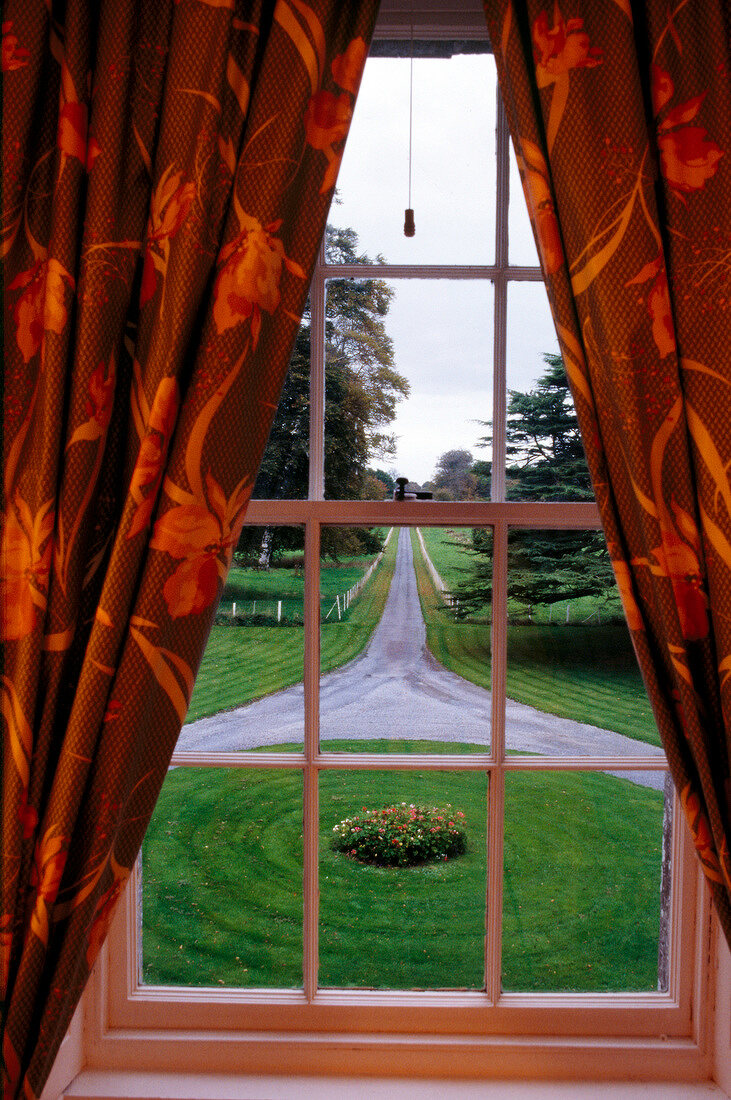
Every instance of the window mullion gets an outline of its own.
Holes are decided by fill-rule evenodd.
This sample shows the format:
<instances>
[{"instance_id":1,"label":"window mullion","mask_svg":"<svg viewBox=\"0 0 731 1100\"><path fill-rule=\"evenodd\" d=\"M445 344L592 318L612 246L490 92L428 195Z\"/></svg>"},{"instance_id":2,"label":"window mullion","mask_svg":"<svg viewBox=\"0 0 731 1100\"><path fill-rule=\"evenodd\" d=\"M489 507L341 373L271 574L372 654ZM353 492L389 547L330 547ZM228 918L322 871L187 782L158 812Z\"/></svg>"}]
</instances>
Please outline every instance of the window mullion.
<instances>
[{"instance_id":1,"label":"window mullion","mask_svg":"<svg viewBox=\"0 0 731 1100\"><path fill-rule=\"evenodd\" d=\"M326 283L323 264L323 254L321 249L320 259L316 267L310 290L311 323L310 333L311 371L310 379L309 468L309 500L324 500L324 428L325 406L325 305Z\"/></svg>"},{"instance_id":2,"label":"window mullion","mask_svg":"<svg viewBox=\"0 0 731 1100\"><path fill-rule=\"evenodd\" d=\"M304 855L303 878L303 980L306 999L311 1002L316 994L318 971L319 821L318 770L314 762L318 754L319 740L320 612L320 524L312 519L306 525L305 531L304 654L304 714L305 724L304 747L306 762L304 770L303 797L303 847Z\"/></svg>"},{"instance_id":3,"label":"window mullion","mask_svg":"<svg viewBox=\"0 0 731 1100\"><path fill-rule=\"evenodd\" d=\"M509 163L509 135L506 116L498 89L497 100L497 135L496 147L497 169L496 204L496 273L493 279L494 289L493 399L492 439L491 499L495 502L505 501L506 392L507 286L508 250Z\"/></svg>"},{"instance_id":4,"label":"window mullion","mask_svg":"<svg viewBox=\"0 0 731 1100\"><path fill-rule=\"evenodd\" d=\"M486 970L487 994L492 1002L496 1003L500 995L502 926L503 856L504 790L506 667L507 635L507 523L498 520L493 529L493 577L492 600L491 657L492 726L491 733L492 754L498 766L492 770L488 791L488 844Z\"/></svg>"}]
</instances>

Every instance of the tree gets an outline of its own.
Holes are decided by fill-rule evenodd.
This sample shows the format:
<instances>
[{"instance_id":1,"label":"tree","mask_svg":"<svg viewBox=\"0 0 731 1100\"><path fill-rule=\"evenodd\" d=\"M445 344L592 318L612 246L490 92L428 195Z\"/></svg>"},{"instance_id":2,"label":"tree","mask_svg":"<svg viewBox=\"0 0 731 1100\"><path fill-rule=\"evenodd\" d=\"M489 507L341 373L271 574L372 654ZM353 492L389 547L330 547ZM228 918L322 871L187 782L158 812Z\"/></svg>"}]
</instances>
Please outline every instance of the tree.
<instances>
[{"instance_id":1,"label":"tree","mask_svg":"<svg viewBox=\"0 0 731 1100\"><path fill-rule=\"evenodd\" d=\"M440 500L462 500L473 499L477 480L472 471L473 457L470 451L459 449L454 449L442 454L437 461L436 472L431 484L435 499Z\"/></svg>"},{"instance_id":2,"label":"tree","mask_svg":"<svg viewBox=\"0 0 731 1100\"><path fill-rule=\"evenodd\" d=\"M509 463L506 470L507 499L527 501L593 501L593 492L570 390L561 358L555 355L544 356L547 369L530 392L509 392L506 434L506 452ZM511 530L508 552L508 595L526 606L568 601L587 595L609 600L617 595L603 533L596 531L573 531L519 529ZM473 546L478 553L471 575L455 592L462 616L481 610L492 599L492 536L490 530L474 529ZM479 443L490 444L490 436Z\"/></svg>"},{"instance_id":3,"label":"tree","mask_svg":"<svg viewBox=\"0 0 731 1100\"><path fill-rule=\"evenodd\" d=\"M395 415L397 401L409 394L408 380L394 369L393 343L384 326L394 291L383 279L337 279L329 281L326 310L325 376L325 496L331 499L366 499L374 489L369 462L392 455L396 444L387 430ZM310 389L310 310L308 301L293 350L289 369L253 493L256 499L306 498L308 492ZM238 545L241 552L253 554L265 565L273 553L303 545L300 530L271 528L264 539L262 533L245 527ZM358 237L353 229L336 229L328 225L326 232L326 256L330 263L373 263L367 255L358 252ZM323 531L323 549L332 556L352 551L359 538L356 533L334 528Z\"/></svg>"}]
</instances>

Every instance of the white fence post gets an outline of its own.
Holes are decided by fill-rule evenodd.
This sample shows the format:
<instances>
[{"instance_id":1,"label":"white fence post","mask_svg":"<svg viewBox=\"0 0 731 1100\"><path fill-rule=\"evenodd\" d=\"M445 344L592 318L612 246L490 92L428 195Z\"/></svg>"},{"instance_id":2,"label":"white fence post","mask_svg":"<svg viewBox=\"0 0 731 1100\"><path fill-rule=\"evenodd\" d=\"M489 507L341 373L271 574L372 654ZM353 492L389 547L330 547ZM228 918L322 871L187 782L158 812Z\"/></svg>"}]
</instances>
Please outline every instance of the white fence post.
<instances>
[{"instance_id":1,"label":"white fence post","mask_svg":"<svg viewBox=\"0 0 731 1100\"><path fill-rule=\"evenodd\" d=\"M236 613L236 604L235 600L232 604L232 618L235 617Z\"/></svg>"},{"instance_id":2,"label":"white fence post","mask_svg":"<svg viewBox=\"0 0 731 1100\"><path fill-rule=\"evenodd\" d=\"M280 600L278 601L277 616L277 621L279 622L281 621L282 611L282 601Z\"/></svg>"}]
</instances>

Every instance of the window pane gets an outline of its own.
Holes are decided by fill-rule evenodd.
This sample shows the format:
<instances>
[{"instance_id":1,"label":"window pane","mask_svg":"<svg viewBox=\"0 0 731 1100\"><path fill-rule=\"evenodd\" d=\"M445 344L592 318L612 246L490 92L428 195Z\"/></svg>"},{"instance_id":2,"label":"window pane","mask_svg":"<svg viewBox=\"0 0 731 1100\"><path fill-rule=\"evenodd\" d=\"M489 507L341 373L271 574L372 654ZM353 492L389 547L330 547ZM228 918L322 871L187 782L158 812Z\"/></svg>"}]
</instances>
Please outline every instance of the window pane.
<instances>
[{"instance_id":1,"label":"window pane","mask_svg":"<svg viewBox=\"0 0 731 1100\"><path fill-rule=\"evenodd\" d=\"M332 602L321 626L322 669L325 674L335 660L341 668L322 677L320 700L320 735L322 750L341 752L479 753L489 751L491 721L489 608L466 619L459 618L459 608L451 594L474 558L470 529L424 529L395 528L378 533L384 544L361 588ZM343 534L341 529L325 528L324 539ZM327 582L328 568L323 567L323 587Z\"/></svg>"},{"instance_id":2,"label":"window pane","mask_svg":"<svg viewBox=\"0 0 731 1100\"><path fill-rule=\"evenodd\" d=\"M509 750L564 755L662 755L661 744L623 614L603 535L601 531L524 530L510 530L508 545L508 634L506 743Z\"/></svg>"},{"instance_id":3,"label":"window pane","mask_svg":"<svg viewBox=\"0 0 731 1100\"><path fill-rule=\"evenodd\" d=\"M671 799L663 772L614 774L566 772L558 774L516 773L506 775L503 930L503 989L514 991L650 991L666 987Z\"/></svg>"},{"instance_id":4,"label":"window pane","mask_svg":"<svg viewBox=\"0 0 731 1100\"><path fill-rule=\"evenodd\" d=\"M325 443L325 495L331 499L365 498L373 491L372 476L405 476L420 487L429 488L444 455L466 456L468 465L484 460L486 452L481 449L492 408L492 284L487 281L407 280L332 280L328 283L327 304L328 329L327 340ZM446 499L477 494L468 485L446 493Z\"/></svg>"},{"instance_id":5,"label":"window pane","mask_svg":"<svg viewBox=\"0 0 731 1100\"><path fill-rule=\"evenodd\" d=\"M558 353L558 346L543 283L509 283L508 291L507 387L508 391L506 439L507 474L507 498L513 500L593 500L594 496L573 402L564 368Z\"/></svg>"},{"instance_id":6,"label":"window pane","mask_svg":"<svg viewBox=\"0 0 731 1100\"><path fill-rule=\"evenodd\" d=\"M389 263L487 264L494 257L495 123L496 70L491 53L440 58L415 58L413 80L412 207L415 211L416 236L404 237L404 210L409 204L409 58L370 58L367 62L338 181L337 196L330 215L333 224L356 229L362 250L374 261L379 254Z\"/></svg>"},{"instance_id":7,"label":"window pane","mask_svg":"<svg viewBox=\"0 0 731 1100\"><path fill-rule=\"evenodd\" d=\"M142 856L142 982L159 985L258 987L302 987L302 774L291 770L198 769L178 768L169 771L144 841Z\"/></svg>"},{"instance_id":8,"label":"window pane","mask_svg":"<svg viewBox=\"0 0 731 1100\"><path fill-rule=\"evenodd\" d=\"M484 988L487 777L482 773L369 772L326 772L321 774L320 935L320 985L325 986L355 986L387 989ZM407 837L415 836L420 851L444 852L452 841L455 825L465 834L466 852L449 858L403 866L361 862L358 855L372 852L371 859L390 859L390 849L405 853L397 858L410 859ZM334 829L350 818L352 827L345 835L355 846L345 852L333 850ZM358 839L356 815L371 835L368 844ZM371 828L369 811L386 810ZM439 810L424 822L422 810Z\"/></svg>"},{"instance_id":9,"label":"window pane","mask_svg":"<svg viewBox=\"0 0 731 1100\"><path fill-rule=\"evenodd\" d=\"M304 582L304 530L299 527L244 527L197 677L187 719L176 746L180 750L231 751L283 744L294 750L301 750L304 737L304 715L302 691L304 639L303 618Z\"/></svg>"}]
</instances>

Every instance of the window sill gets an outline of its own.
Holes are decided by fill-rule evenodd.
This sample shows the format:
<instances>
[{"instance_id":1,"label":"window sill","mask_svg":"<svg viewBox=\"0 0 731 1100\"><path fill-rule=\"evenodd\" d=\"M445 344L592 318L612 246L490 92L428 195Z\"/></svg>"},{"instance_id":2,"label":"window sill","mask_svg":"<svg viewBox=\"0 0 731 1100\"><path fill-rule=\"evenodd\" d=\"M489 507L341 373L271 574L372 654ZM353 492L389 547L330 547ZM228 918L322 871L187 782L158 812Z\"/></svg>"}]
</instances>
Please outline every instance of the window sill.
<instances>
[{"instance_id":1,"label":"window sill","mask_svg":"<svg viewBox=\"0 0 731 1100\"><path fill-rule=\"evenodd\" d=\"M234 1076L215 1074L176 1074L84 1071L63 1094L63 1100L176 1100L307 1100L342 1100L343 1096L373 1100L400 1100L417 1096L421 1100L448 1100L453 1097L463 1100L596 1100L728 1100L727 1094L710 1082L695 1083L579 1082L559 1081L548 1083L508 1082L474 1082L422 1079L418 1081L379 1077L372 1077Z\"/></svg>"}]
</instances>

